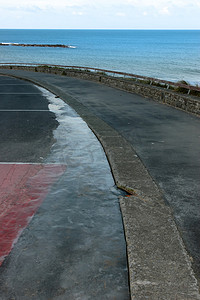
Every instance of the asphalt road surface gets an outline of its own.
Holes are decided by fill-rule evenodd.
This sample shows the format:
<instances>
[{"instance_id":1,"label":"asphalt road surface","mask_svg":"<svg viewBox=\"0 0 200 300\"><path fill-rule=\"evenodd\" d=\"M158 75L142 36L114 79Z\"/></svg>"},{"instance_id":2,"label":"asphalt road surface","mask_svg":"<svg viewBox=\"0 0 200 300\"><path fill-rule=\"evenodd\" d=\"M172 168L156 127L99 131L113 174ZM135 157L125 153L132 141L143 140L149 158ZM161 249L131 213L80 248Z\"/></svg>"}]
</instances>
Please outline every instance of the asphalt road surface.
<instances>
[{"instance_id":1,"label":"asphalt road surface","mask_svg":"<svg viewBox=\"0 0 200 300\"><path fill-rule=\"evenodd\" d=\"M38 89L25 81L21 81L16 79L0 76L0 126L1 130L0 141L1 145L0 158L0 162L38 162L42 161L43 157L47 155L53 142L53 131L58 125L58 124L53 113L48 110L48 102Z\"/></svg>"},{"instance_id":2,"label":"asphalt road surface","mask_svg":"<svg viewBox=\"0 0 200 300\"><path fill-rule=\"evenodd\" d=\"M30 77L52 84L73 97L86 106L89 110L114 128L131 143L142 161L162 191L167 204L171 207L179 230L192 261L194 270L198 279L200 280L200 171L200 119L194 115L173 108L142 97L138 95L122 91L89 81L60 76L39 73L35 74L30 71ZM23 71L18 71L19 74L23 75Z\"/></svg>"},{"instance_id":3,"label":"asphalt road surface","mask_svg":"<svg viewBox=\"0 0 200 300\"><path fill-rule=\"evenodd\" d=\"M115 299L126 300L130 299L129 292L126 248L118 197L122 194L115 187L108 163L102 148L96 138L78 115L59 99L27 82L9 77L0 76L0 186L1 190L0 197L0 300L27 300L31 299L40 300L54 299L63 300Z\"/></svg>"},{"instance_id":4,"label":"asphalt road surface","mask_svg":"<svg viewBox=\"0 0 200 300\"><path fill-rule=\"evenodd\" d=\"M166 201L173 211L176 223L183 239L186 247L192 259L194 271L200 281L200 118L187 113L142 97L135 94L125 92L95 83L87 81L70 78L62 78L54 76L51 81L84 104L88 109L115 129L131 143L142 161L163 192Z\"/></svg>"},{"instance_id":5,"label":"asphalt road surface","mask_svg":"<svg viewBox=\"0 0 200 300\"><path fill-rule=\"evenodd\" d=\"M15 75L27 77L47 86L50 85L56 92L56 89L75 98L85 106L87 110L91 112L107 123L116 130L131 143L142 161L162 191L166 202L172 210L176 223L184 242L184 244L191 258L192 264L198 280L200 281L200 206L200 186L199 182L200 174L200 119L193 115L156 102L137 95L122 91L89 81L70 78L63 76L53 75L23 71L5 70Z\"/></svg>"}]
</instances>

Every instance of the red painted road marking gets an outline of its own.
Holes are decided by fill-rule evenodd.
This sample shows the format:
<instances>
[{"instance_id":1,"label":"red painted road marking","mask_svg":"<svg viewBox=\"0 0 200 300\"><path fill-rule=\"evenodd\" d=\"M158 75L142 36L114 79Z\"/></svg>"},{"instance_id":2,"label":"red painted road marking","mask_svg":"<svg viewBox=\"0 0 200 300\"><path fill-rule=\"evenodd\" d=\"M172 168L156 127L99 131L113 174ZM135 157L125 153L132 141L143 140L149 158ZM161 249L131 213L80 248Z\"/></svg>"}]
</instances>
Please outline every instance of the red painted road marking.
<instances>
[{"instance_id":1,"label":"red painted road marking","mask_svg":"<svg viewBox=\"0 0 200 300\"><path fill-rule=\"evenodd\" d=\"M48 193L53 184L64 172L67 166L61 165L49 164L45 165L37 164L1 164L0 167L0 267L5 257L10 253L10 252L14 244L18 239L22 231L26 227L40 205Z\"/></svg>"}]
</instances>

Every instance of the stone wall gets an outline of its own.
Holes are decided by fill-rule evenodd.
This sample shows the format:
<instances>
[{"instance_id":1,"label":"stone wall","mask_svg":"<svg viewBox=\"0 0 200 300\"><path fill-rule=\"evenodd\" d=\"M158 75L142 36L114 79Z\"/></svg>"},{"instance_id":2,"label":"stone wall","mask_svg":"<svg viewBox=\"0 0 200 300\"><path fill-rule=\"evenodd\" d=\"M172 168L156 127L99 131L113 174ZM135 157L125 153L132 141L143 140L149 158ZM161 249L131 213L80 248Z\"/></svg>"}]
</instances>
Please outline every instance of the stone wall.
<instances>
[{"instance_id":1,"label":"stone wall","mask_svg":"<svg viewBox=\"0 0 200 300\"><path fill-rule=\"evenodd\" d=\"M73 69L65 69L53 67L39 66L35 67L25 66L3 66L3 68L11 69L20 69L38 72L42 72L62 75L65 76L72 77L99 82L108 86L134 93L141 95L147 98L150 98L161 103L169 105L175 107L175 108L184 110L188 112L193 113L200 116L200 98L194 96L178 93L175 92L169 89L157 87L152 85L140 83L136 81L129 79L125 79L106 75L104 73Z\"/></svg>"}]
</instances>

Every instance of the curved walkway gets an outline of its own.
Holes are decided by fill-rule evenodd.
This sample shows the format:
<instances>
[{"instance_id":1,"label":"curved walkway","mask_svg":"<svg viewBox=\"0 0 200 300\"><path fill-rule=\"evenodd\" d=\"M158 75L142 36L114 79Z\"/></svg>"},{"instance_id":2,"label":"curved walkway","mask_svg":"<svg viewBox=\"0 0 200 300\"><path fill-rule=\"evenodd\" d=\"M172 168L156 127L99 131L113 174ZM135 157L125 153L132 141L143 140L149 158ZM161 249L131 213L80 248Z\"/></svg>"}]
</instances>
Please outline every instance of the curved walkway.
<instances>
[{"instance_id":1,"label":"curved walkway","mask_svg":"<svg viewBox=\"0 0 200 300\"><path fill-rule=\"evenodd\" d=\"M51 90L72 106L90 126L102 143L109 159L115 180L118 186L130 192L133 196L121 200L121 205L126 232L128 251L131 290L133 298L143 299L147 296L151 299L200 299L196 280L191 267L191 261L185 249L171 214L172 210L183 240L192 259L197 278L199 278L199 227L195 225L199 223L199 198L199 141L200 123L197 117L173 109L135 95L109 88L96 83L53 75L42 74L23 71L1 70L1 73L14 75L31 80ZM138 157L138 154L149 171L151 177ZM161 193L152 178L158 183ZM137 154L133 151L132 145L136 150Z\"/></svg>"},{"instance_id":2,"label":"curved walkway","mask_svg":"<svg viewBox=\"0 0 200 300\"><path fill-rule=\"evenodd\" d=\"M18 79L0 76L0 104L1 108L0 159L0 300L14 299L19 300L53 300L111 299L126 300L130 299L129 294L128 276L125 241L118 197L122 194L116 188L102 147L84 121L66 104L54 95L45 90Z\"/></svg>"}]
</instances>

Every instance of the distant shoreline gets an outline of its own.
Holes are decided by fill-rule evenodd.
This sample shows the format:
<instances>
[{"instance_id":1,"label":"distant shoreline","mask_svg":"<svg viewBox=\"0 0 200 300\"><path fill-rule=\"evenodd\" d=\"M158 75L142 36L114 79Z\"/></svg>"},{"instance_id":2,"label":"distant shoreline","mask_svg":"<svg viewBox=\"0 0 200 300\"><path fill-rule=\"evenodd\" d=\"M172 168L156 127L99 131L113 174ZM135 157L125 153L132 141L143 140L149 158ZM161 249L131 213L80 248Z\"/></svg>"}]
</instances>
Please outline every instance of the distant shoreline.
<instances>
[{"instance_id":1,"label":"distant shoreline","mask_svg":"<svg viewBox=\"0 0 200 300\"><path fill-rule=\"evenodd\" d=\"M55 47L64 48L75 48L77 47L67 45L59 44L31 44L15 43L0 43L0 46L14 46L29 47L50 47L57 48Z\"/></svg>"}]
</instances>

